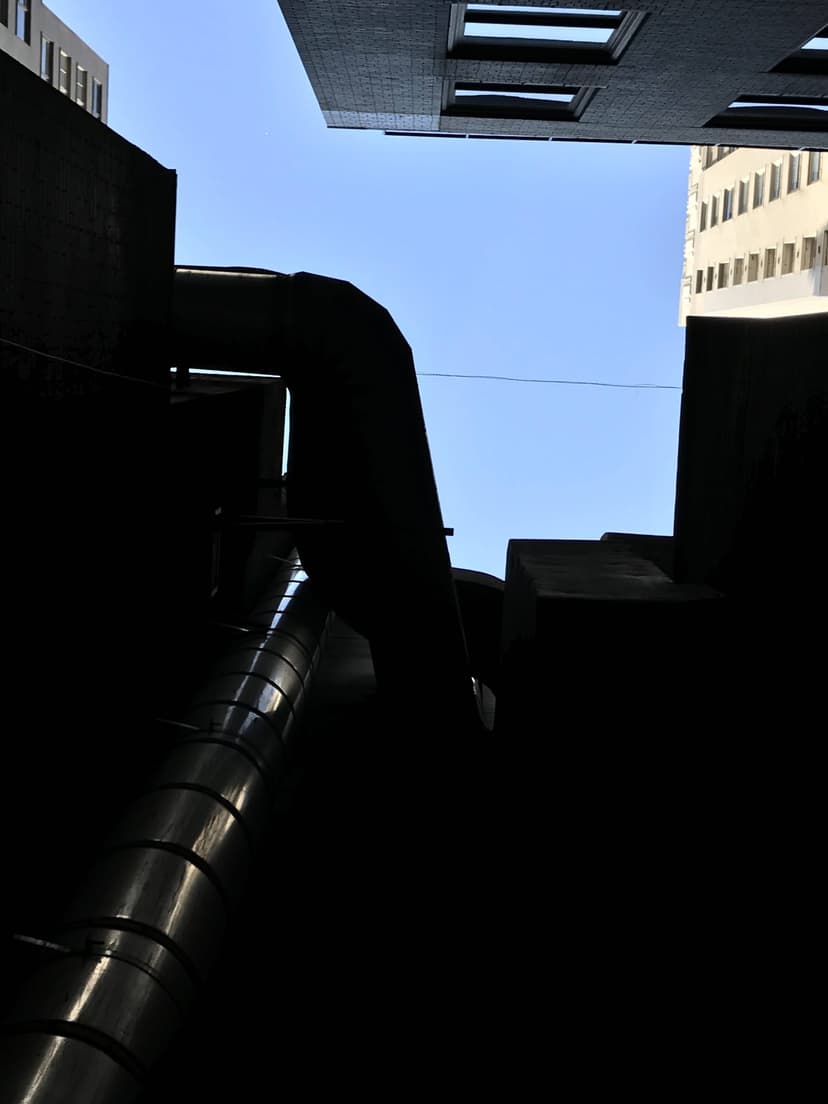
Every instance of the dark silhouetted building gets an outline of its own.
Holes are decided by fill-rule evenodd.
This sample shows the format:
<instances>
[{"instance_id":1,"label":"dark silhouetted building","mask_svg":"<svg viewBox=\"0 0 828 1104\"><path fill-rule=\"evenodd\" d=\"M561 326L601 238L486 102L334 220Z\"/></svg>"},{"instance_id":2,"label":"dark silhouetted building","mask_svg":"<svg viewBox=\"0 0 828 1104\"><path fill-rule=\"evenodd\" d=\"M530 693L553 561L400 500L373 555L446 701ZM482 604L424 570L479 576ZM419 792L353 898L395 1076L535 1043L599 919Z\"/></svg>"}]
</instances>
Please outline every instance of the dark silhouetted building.
<instances>
[{"instance_id":1,"label":"dark silhouetted building","mask_svg":"<svg viewBox=\"0 0 828 1104\"><path fill-rule=\"evenodd\" d=\"M823 490L828 462L827 319L689 319L674 538L614 533L599 541L510 541L505 581L451 569L410 350L387 311L346 282L300 273L174 266L176 176L0 52L0 229L0 378L6 533L3 540L4 727L0 944L0 1104L163 1104L188 1100L332 1097L350 1089L384 1098L445 1085L510 1100L529 1098L543 1080L575 1072L601 1088L650 1079L652 1100L710 1051L717 1079L738 1027L765 1015L777 945L785 979L802 940L803 886L815 884L807 840L819 839L815 732L824 678L808 627L825 619ZM682 50L679 6L648 4L647 20L609 14L607 73L640 43L658 13L676 12L674 50ZM385 5L404 25L448 32L449 5ZM380 6L328 7L331 71L350 19ZM286 386L291 392L288 472L281 472Z\"/></svg>"},{"instance_id":2,"label":"dark silhouetted building","mask_svg":"<svg viewBox=\"0 0 828 1104\"><path fill-rule=\"evenodd\" d=\"M329 127L379 129L391 134L493 137L784 147L820 145L828 128L828 54L825 50L828 12L822 0L780 4L777 0L643 0L624 10L599 0L584 8L571 4L473 4L428 0L398 0L394 3L280 0L280 5Z\"/></svg>"}]
</instances>

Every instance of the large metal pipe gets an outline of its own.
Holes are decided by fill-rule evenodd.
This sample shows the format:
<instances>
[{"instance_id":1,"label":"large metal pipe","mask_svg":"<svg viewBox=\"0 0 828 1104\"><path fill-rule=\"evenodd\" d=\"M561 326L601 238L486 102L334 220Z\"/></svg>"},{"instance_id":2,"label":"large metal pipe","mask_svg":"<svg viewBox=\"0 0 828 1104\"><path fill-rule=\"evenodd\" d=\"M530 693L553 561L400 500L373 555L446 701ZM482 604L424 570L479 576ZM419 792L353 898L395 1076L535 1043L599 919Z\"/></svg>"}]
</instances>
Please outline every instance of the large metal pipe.
<instances>
[{"instance_id":1,"label":"large metal pipe","mask_svg":"<svg viewBox=\"0 0 828 1104\"><path fill-rule=\"evenodd\" d=\"M31 978L6 1024L0 1050L0 1103L13 1104L126 1104L135 1099L148 1072L174 1037L206 979L268 820L275 794L324 639L329 616L297 562L281 570L252 616L257 628L234 639L182 721L185 737L171 750L144 793L124 814L60 927L50 935L43 965Z\"/></svg>"},{"instance_id":2,"label":"large metal pipe","mask_svg":"<svg viewBox=\"0 0 828 1104\"><path fill-rule=\"evenodd\" d=\"M178 267L175 280L174 317L177 362L280 373L291 393L291 429L287 494L291 515L341 522L335 526L303 528L296 537L303 563L328 605L370 640L380 689L410 694L412 672L422 670L425 656L429 667L430 731L456 735L480 731L460 613L452 575L411 350L387 310L349 283L306 273L286 275L264 270Z\"/></svg>"}]
</instances>

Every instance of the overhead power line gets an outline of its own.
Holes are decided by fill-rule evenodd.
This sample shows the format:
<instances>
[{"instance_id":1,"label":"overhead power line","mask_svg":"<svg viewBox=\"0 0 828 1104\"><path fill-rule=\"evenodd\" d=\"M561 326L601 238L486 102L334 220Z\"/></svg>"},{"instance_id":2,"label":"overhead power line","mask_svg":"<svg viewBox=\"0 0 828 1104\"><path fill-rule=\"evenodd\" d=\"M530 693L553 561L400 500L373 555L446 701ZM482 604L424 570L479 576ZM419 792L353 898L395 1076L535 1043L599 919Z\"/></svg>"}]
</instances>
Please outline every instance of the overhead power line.
<instances>
[{"instance_id":1,"label":"overhead power line","mask_svg":"<svg viewBox=\"0 0 828 1104\"><path fill-rule=\"evenodd\" d=\"M549 384L573 386L585 386L624 389L651 390L681 390L681 385L623 383L603 381L542 378L514 377L491 374L472 374L429 372L417 372L418 376L438 378L445 378L479 380L490 380L537 384Z\"/></svg>"}]
</instances>

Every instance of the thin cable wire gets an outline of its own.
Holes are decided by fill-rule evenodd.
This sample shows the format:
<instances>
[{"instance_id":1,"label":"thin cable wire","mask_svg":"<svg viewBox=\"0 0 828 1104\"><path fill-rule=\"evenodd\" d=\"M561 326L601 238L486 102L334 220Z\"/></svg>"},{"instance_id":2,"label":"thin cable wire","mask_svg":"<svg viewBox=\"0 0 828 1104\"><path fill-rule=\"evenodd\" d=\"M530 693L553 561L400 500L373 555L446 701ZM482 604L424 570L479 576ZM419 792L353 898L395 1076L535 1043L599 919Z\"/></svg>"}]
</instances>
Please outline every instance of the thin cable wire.
<instances>
[{"instance_id":1,"label":"thin cable wire","mask_svg":"<svg viewBox=\"0 0 828 1104\"><path fill-rule=\"evenodd\" d=\"M168 393L168 386L139 378L122 374L57 355L48 353L8 339L0 337L0 343L26 352L42 358L85 370L95 374L114 378L116 380L138 384Z\"/></svg>"},{"instance_id":2,"label":"thin cable wire","mask_svg":"<svg viewBox=\"0 0 828 1104\"><path fill-rule=\"evenodd\" d=\"M535 384L548 384L566 386L583 386L622 389L647 390L670 390L679 391L683 388L679 385L647 384L622 383L605 381L518 377L490 374L470 374L435 372L417 372L416 375L420 377L502 381ZM162 384L122 374L53 354L4 338L0 338L0 343L42 358L86 370L92 373L168 392L169 388Z\"/></svg>"},{"instance_id":3,"label":"thin cable wire","mask_svg":"<svg viewBox=\"0 0 828 1104\"><path fill-rule=\"evenodd\" d=\"M417 375L426 377L483 380L491 380L539 384L550 384L574 386L584 386L625 389L670 390L682 390L680 385L637 384L600 381L541 378L513 377L497 375L469 374L430 372L418 372Z\"/></svg>"}]
</instances>

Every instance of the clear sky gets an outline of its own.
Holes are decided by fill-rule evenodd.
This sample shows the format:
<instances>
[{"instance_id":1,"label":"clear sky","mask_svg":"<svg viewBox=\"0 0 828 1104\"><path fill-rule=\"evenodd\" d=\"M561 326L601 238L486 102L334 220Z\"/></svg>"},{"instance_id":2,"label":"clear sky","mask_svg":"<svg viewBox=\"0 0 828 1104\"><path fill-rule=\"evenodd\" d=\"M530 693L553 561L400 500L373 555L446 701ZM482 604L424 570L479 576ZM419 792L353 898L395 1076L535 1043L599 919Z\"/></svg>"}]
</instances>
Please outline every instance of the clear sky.
<instances>
[{"instance_id":1,"label":"clear sky","mask_svg":"<svg viewBox=\"0 0 828 1104\"><path fill-rule=\"evenodd\" d=\"M110 63L109 125L178 174L177 262L259 266L286 272L302 270L349 280L388 308L413 348L418 371L680 386L685 332L677 326L689 155L687 147L391 138L379 132L328 130L275 0L52 0L50 8ZM421 377L420 386L445 523L456 528L449 545L455 564L503 575L508 538L598 538L605 530L672 533L679 390L620 389Z\"/></svg>"}]
</instances>

